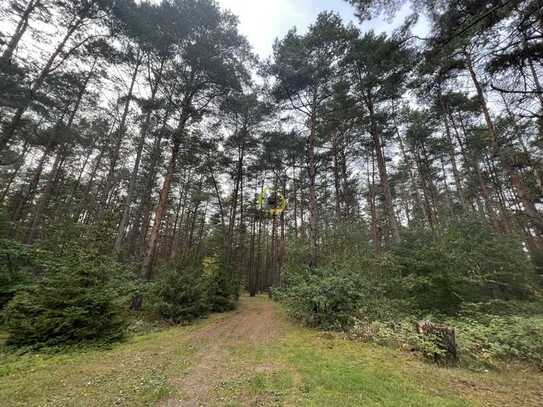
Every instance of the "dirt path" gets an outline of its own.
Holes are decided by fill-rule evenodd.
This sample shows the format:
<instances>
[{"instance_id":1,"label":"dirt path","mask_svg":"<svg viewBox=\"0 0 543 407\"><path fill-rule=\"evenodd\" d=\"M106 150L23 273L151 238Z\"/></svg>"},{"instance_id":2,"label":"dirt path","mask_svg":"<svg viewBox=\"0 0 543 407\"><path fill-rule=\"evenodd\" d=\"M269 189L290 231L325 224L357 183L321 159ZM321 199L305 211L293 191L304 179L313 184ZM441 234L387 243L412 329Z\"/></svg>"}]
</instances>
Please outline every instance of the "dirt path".
<instances>
[{"instance_id":1,"label":"dirt path","mask_svg":"<svg viewBox=\"0 0 543 407\"><path fill-rule=\"evenodd\" d=\"M16 355L8 352L0 353L0 406L94 407L99 406L137 407L152 406L259 407L292 407L315 406L337 407L378 406L432 407L503 406L541 407L543 374L528 366L513 363L508 370L473 371L461 368L445 368L428 363L417 356L390 348L349 340L340 334L325 333L306 328L286 318L281 307L263 296L255 298L242 297L238 311L210 317L193 325L175 327L134 337L109 349L92 349L70 353Z\"/></svg>"},{"instance_id":2,"label":"dirt path","mask_svg":"<svg viewBox=\"0 0 543 407\"><path fill-rule=\"evenodd\" d=\"M273 303L258 298L254 299L247 298L242 301L239 309L232 313L221 317L197 331L192 336L191 343L197 350L195 357L196 361L175 386L179 388L182 398L173 398L166 401L163 406L184 406L189 407L214 405L216 401L213 400L213 391L223 383L233 381L247 374L248 370L257 371L272 369L271 365L252 366L247 364L232 363L232 355L229 349L233 347L264 345L277 338L280 334L280 323L274 312Z\"/></svg>"},{"instance_id":3,"label":"dirt path","mask_svg":"<svg viewBox=\"0 0 543 407\"><path fill-rule=\"evenodd\" d=\"M204 407L223 406L287 406L324 405L333 407L397 405L414 406L500 406L504 405L539 406L540 396L537 378L530 377L530 372L518 373L495 372L482 374L460 369L444 369L386 348L378 348L346 340L337 335L309 330L290 323L279 313L275 304L264 297L242 297L238 311L214 316L190 333L187 343L194 352L190 355L190 367L175 377L170 377L171 396L156 405L163 406ZM457 384L467 382L473 383L474 387L458 392ZM488 393L481 393L481 389L490 389Z\"/></svg>"}]
</instances>

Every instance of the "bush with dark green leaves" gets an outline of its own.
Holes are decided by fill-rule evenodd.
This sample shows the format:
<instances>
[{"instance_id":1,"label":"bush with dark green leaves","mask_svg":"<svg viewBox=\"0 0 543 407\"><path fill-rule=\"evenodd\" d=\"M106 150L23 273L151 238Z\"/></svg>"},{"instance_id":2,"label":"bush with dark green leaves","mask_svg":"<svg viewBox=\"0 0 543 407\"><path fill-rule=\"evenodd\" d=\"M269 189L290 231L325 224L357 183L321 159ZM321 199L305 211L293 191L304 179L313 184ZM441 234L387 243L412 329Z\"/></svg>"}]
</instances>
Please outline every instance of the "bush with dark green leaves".
<instances>
[{"instance_id":1,"label":"bush with dark green leaves","mask_svg":"<svg viewBox=\"0 0 543 407\"><path fill-rule=\"evenodd\" d=\"M5 239L8 237L9 231L9 224L7 212L6 208L2 206L0 206L0 239Z\"/></svg>"},{"instance_id":2,"label":"bush with dark green leaves","mask_svg":"<svg viewBox=\"0 0 543 407\"><path fill-rule=\"evenodd\" d=\"M312 270L308 268L295 274L287 274L284 288L274 290L274 296L284 301L287 305L292 316L311 326L326 329L344 329L352 325L359 306L362 302L363 288L359 279L347 272L343 272L330 268L324 267Z\"/></svg>"},{"instance_id":3,"label":"bush with dark green leaves","mask_svg":"<svg viewBox=\"0 0 543 407\"><path fill-rule=\"evenodd\" d=\"M11 241L2 239L0 242L0 309L2 309L13 297L18 290L28 285L31 279L31 272L27 272L25 269L31 262L29 254L23 246Z\"/></svg>"},{"instance_id":4,"label":"bush with dark green leaves","mask_svg":"<svg viewBox=\"0 0 543 407\"><path fill-rule=\"evenodd\" d=\"M0 309L2 309L13 297L19 290L29 287L37 276L39 276L50 267L57 263L51 253L34 248L27 247L15 241L6 239L0 239Z\"/></svg>"},{"instance_id":5,"label":"bush with dark green leaves","mask_svg":"<svg viewBox=\"0 0 543 407\"><path fill-rule=\"evenodd\" d=\"M274 297L286 304L290 314L309 325L326 329L338 329L350 331L357 326L380 341L423 345L414 331L415 323L422 319L458 327L460 350L480 361L486 355L493 360L509 357L538 362L543 358L541 334L541 299L534 267L519 241L514 238L494 234L482 223L475 219L465 219L434 230L404 230L401 242L377 256L365 247L353 242L355 249L331 250L323 249L318 268L300 268L300 254L307 252L295 245L296 250L289 253L282 276L282 287L274 290ZM424 344L422 351L427 352L429 348ZM343 239L342 245L348 244L348 239Z\"/></svg>"},{"instance_id":6,"label":"bush with dark green leaves","mask_svg":"<svg viewBox=\"0 0 543 407\"><path fill-rule=\"evenodd\" d=\"M190 322L196 319L207 315L209 308L207 294L207 281L200 271L188 269L165 268L161 271L160 276L156 282L152 291L153 308L159 316L174 323Z\"/></svg>"},{"instance_id":7,"label":"bush with dark green leaves","mask_svg":"<svg viewBox=\"0 0 543 407\"><path fill-rule=\"evenodd\" d=\"M208 288L208 301L210 306L210 310L214 312L227 312L235 309L237 305L237 300L239 296L239 284L225 273L223 272L219 272L210 276Z\"/></svg>"},{"instance_id":8,"label":"bush with dark green leaves","mask_svg":"<svg viewBox=\"0 0 543 407\"><path fill-rule=\"evenodd\" d=\"M19 291L5 309L5 320L9 335L7 343L12 346L37 348L92 343L107 343L119 340L124 336L126 325L122 317L121 304L124 300L110 278L111 273L115 273L113 262L96 254L78 250L69 257L60 259L59 264L42 275L29 287Z\"/></svg>"},{"instance_id":9,"label":"bush with dark green leaves","mask_svg":"<svg viewBox=\"0 0 543 407\"><path fill-rule=\"evenodd\" d=\"M130 272L112 258L100 254L95 250L80 247L77 243L72 242L64 245L62 249L55 253L35 249L31 250L33 262L31 269L32 279L25 286L18 290L4 310L4 321L9 334L7 343L16 347L25 347L36 348L93 343L109 343L120 339L124 336L126 325L122 316L122 311L133 291L133 279Z\"/></svg>"},{"instance_id":10,"label":"bush with dark green leaves","mask_svg":"<svg viewBox=\"0 0 543 407\"><path fill-rule=\"evenodd\" d=\"M392 249L390 266L405 284L405 289L399 294L412 298L417 308L422 310L450 314L458 313L463 305L499 299L504 300L529 300L534 298L536 284L536 276L533 264L524 251L520 240L492 233L484 223L471 219L460 221L434 231L424 230L406 231L401 242Z\"/></svg>"},{"instance_id":11,"label":"bush with dark green leaves","mask_svg":"<svg viewBox=\"0 0 543 407\"><path fill-rule=\"evenodd\" d=\"M198 262L182 263L164 266L160 272L158 279L153 283L153 287L150 291L150 302L155 313L162 318L174 323L190 322L198 318L206 316L209 312L225 312L235 309L239 295L239 283L229 277L229 273L225 272L220 256L209 256L201 258Z\"/></svg>"},{"instance_id":12,"label":"bush with dark green leaves","mask_svg":"<svg viewBox=\"0 0 543 407\"><path fill-rule=\"evenodd\" d=\"M358 255L340 255L323 259L317 269L286 268L283 274L283 287L277 293L290 304L297 314L311 324L321 326L344 326L349 319L347 315L363 314L364 318L379 319L395 318L398 314L424 315L429 313L451 315L457 314L468 304L495 301L530 301L535 298L537 290L536 274L533 266L519 241L513 238L495 235L482 223L468 219L434 230L405 230L401 241L390 250L377 257L367 250L358 249Z\"/></svg>"},{"instance_id":13,"label":"bush with dark green leaves","mask_svg":"<svg viewBox=\"0 0 543 407\"><path fill-rule=\"evenodd\" d=\"M214 312L225 312L233 310L236 308L240 290L240 280L236 277L238 273L233 273L227 270L221 257L217 256L204 257L202 264L203 273L206 277L208 282L207 293L210 310Z\"/></svg>"}]
</instances>

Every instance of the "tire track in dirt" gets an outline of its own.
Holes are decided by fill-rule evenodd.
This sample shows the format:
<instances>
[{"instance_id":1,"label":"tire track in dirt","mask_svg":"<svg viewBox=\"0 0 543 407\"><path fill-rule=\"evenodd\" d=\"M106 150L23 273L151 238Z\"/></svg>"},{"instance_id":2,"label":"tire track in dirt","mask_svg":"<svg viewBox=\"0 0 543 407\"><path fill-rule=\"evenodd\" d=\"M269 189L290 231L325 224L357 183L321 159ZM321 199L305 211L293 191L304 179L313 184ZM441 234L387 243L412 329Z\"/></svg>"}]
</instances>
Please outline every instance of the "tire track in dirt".
<instances>
[{"instance_id":1,"label":"tire track in dirt","mask_svg":"<svg viewBox=\"0 0 543 407\"><path fill-rule=\"evenodd\" d=\"M172 407L176 406L195 407L213 405L212 392L223 382L233 380L248 372L240 371L238 366L233 365L228 347L238 345L260 345L268 343L278 337L280 331L279 322L274 312L274 307L272 303L261 298L243 298L237 311L218 319L194 332L189 342L196 350L194 357L195 363L177 383L173 383L180 391L183 398L179 399L172 398L164 402L162 406ZM246 369L254 369L254 366L247 366Z\"/></svg>"}]
</instances>

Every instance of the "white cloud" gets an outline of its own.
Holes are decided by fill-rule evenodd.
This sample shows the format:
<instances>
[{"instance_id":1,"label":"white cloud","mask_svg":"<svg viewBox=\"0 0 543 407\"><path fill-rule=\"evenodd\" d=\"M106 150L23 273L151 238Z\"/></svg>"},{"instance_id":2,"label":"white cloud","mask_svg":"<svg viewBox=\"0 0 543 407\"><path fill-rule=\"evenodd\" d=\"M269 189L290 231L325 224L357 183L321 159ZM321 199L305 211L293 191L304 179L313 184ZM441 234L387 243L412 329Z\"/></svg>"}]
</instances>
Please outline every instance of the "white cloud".
<instances>
[{"instance_id":1,"label":"white cloud","mask_svg":"<svg viewBox=\"0 0 543 407\"><path fill-rule=\"evenodd\" d=\"M340 11L345 18L346 11L351 15L346 15L350 19L355 19L349 7L343 0L329 0L325 2L321 0L219 0L219 4L225 9L229 9L240 18L240 31L247 37L257 53L263 57L270 55L275 38L284 36L289 29L296 25L300 31L305 30L315 19L319 12L326 10Z\"/></svg>"},{"instance_id":2,"label":"white cloud","mask_svg":"<svg viewBox=\"0 0 543 407\"><path fill-rule=\"evenodd\" d=\"M219 2L223 8L231 10L240 20L240 30L249 40L257 52L262 55L268 54L270 50L270 43L277 34L277 25L281 15L281 9L290 2L287 0L263 1L245 0L220 0Z\"/></svg>"},{"instance_id":3,"label":"white cloud","mask_svg":"<svg viewBox=\"0 0 543 407\"><path fill-rule=\"evenodd\" d=\"M330 10L337 12L342 16L345 22L357 22L352 7L344 0L218 0L221 7L230 10L240 18L240 31L248 38L256 53L265 58L271 54L274 40L283 37L289 29L295 26L302 32L306 30L309 25L314 22L318 14L323 11ZM378 32L385 31L389 33L402 22L402 20L410 11L404 8L393 22L389 22L384 19L376 19L364 24L361 28L365 30L373 29ZM425 31L419 24L415 31L419 34Z\"/></svg>"}]
</instances>

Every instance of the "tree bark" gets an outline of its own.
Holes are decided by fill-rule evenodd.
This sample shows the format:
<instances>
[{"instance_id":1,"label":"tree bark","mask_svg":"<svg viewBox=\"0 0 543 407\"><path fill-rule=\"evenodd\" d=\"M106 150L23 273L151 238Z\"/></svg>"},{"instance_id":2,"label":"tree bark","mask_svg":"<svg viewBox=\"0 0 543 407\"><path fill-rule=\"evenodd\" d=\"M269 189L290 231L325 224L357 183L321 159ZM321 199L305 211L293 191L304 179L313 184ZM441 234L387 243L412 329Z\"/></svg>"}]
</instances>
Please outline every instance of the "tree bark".
<instances>
[{"instance_id":1,"label":"tree bark","mask_svg":"<svg viewBox=\"0 0 543 407\"><path fill-rule=\"evenodd\" d=\"M338 222L342 219L341 208L341 198L342 200L341 184L339 167L339 163L337 143L337 132L334 132L332 139L332 149L333 169L334 181L335 203L335 212L336 222Z\"/></svg>"},{"instance_id":2,"label":"tree bark","mask_svg":"<svg viewBox=\"0 0 543 407\"><path fill-rule=\"evenodd\" d=\"M50 147L48 145L44 151L38 163L38 164L28 188L27 192L21 200L18 205L13 214L12 219L15 222L22 218L23 212L25 208L26 203L33 200L35 194L42 175L45 164L48 157L51 151Z\"/></svg>"},{"instance_id":3,"label":"tree bark","mask_svg":"<svg viewBox=\"0 0 543 407\"><path fill-rule=\"evenodd\" d=\"M83 22L83 19L79 18L69 25L68 29L64 36L53 52L50 56L45 65L34 82L29 92L28 98L16 111L5 131L0 138L0 151L5 150L12 139L23 115L29 107L34 98L35 95L41 88L51 71L52 66L56 59L64 49L68 41Z\"/></svg>"},{"instance_id":4,"label":"tree bark","mask_svg":"<svg viewBox=\"0 0 543 407\"><path fill-rule=\"evenodd\" d=\"M134 196L136 188L136 184L142 155L150 125L152 110L148 108L140 133L140 137L136 151L136 159L130 176L128 189L123 206L123 212L118 229L114 247L114 250L117 255L120 253L126 229L129 219L130 209ZM151 91L151 95L150 100L152 104L155 100L156 96L161 79L162 71L164 64L164 60L161 64L159 72ZM137 75L137 68L135 71Z\"/></svg>"},{"instance_id":5,"label":"tree bark","mask_svg":"<svg viewBox=\"0 0 543 407\"><path fill-rule=\"evenodd\" d=\"M242 141L242 145L238 147L238 158L234 191L232 194L232 204L230 212L228 227L228 232L226 236L226 244L225 257L226 269L233 273L231 267L234 242L233 243L234 235L235 221L237 213L238 201L240 187L243 175L243 165L245 153L245 147ZM242 129L241 132L246 132L246 129Z\"/></svg>"},{"instance_id":6,"label":"tree bark","mask_svg":"<svg viewBox=\"0 0 543 407\"><path fill-rule=\"evenodd\" d=\"M408 173L412 191L415 201L415 205L419 210L421 215L424 215L425 211L422 202L419 189L418 181L416 177L412 168L412 160L410 160L407 154L402 137L398 128L397 124L395 123L396 132L403 160L404 160L408 167Z\"/></svg>"},{"instance_id":7,"label":"tree bark","mask_svg":"<svg viewBox=\"0 0 543 407\"><path fill-rule=\"evenodd\" d=\"M135 225L131 234L130 242L131 252L135 251L139 254L143 253L147 234L149 229L152 209L153 209L151 201L153 191L159 169L159 162L161 159L161 145L166 127L171 113L168 106L164 115L160 129L156 132L154 141L150 156L150 167L149 172L146 176L146 183L135 218Z\"/></svg>"},{"instance_id":8,"label":"tree bark","mask_svg":"<svg viewBox=\"0 0 543 407\"><path fill-rule=\"evenodd\" d=\"M156 209L154 222L147 247L142 266L142 273L145 281L150 281L152 274L153 262L157 246L159 240L162 220L167 210L169 193L176 169L177 159L180 147L181 139L185 130L185 126L189 118L187 113L183 112L180 119L176 134L174 134L170 159L167 170L161 190L159 199L159 203Z\"/></svg>"},{"instance_id":9,"label":"tree bark","mask_svg":"<svg viewBox=\"0 0 543 407\"><path fill-rule=\"evenodd\" d=\"M440 94L439 96L442 109L443 118L443 122L445 127L445 134L447 139L448 145L448 151L453 173L453 177L454 177L457 195L462 208L465 209L466 207L466 202L464 192L456 158L455 150L455 146L452 138L449 120L448 119L448 107L445 101L443 96Z\"/></svg>"},{"instance_id":10,"label":"tree bark","mask_svg":"<svg viewBox=\"0 0 543 407\"><path fill-rule=\"evenodd\" d=\"M180 239L179 236L180 234L178 230L181 228L185 214L187 203L188 190L190 187L189 182L193 173L189 172L188 179L184 184L181 192L176 210L175 219L173 227L172 238L171 240L169 257L173 260L176 257Z\"/></svg>"},{"instance_id":11,"label":"tree bark","mask_svg":"<svg viewBox=\"0 0 543 407\"><path fill-rule=\"evenodd\" d=\"M385 159L383 152L383 147L376 120L373 102L370 94L368 92L367 99L367 106L369 111L371 126L371 133L375 151L380 179L380 182L382 187L390 230L393 241L396 242L400 240L400 235L399 226L395 214L392 195L388 177Z\"/></svg>"},{"instance_id":12,"label":"tree bark","mask_svg":"<svg viewBox=\"0 0 543 407\"><path fill-rule=\"evenodd\" d=\"M173 142L171 151L171 155L167 171L160 194L159 203L156 209L154 223L151 232L147 248L142 267L144 280L148 281L151 279L152 273L153 262L156 249L160 234L161 224L163 218L167 210L168 198L176 168L177 156L179 152L180 145L180 141L177 136Z\"/></svg>"},{"instance_id":13,"label":"tree bark","mask_svg":"<svg viewBox=\"0 0 543 407\"><path fill-rule=\"evenodd\" d=\"M12 185L16 178L20 170L24 166L26 156L30 148L29 143L25 141L22 147L22 151L20 156L17 161L15 168L13 172L10 176L4 188L0 197L0 206L2 205L7 195L8 195Z\"/></svg>"},{"instance_id":14,"label":"tree bark","mask_svg":"<svg viewBox=\"0 0 543 407\"><path fill-rule=\"evenodd\" d=\"M257 211L255 207L255 215L252 220L251 225L251 238L249 255L248 276L248 284L249 292L251 297L255 297L257 293L256 278L255 255L255 245L256 223L257 219L256 218Z\"/></svg>"},{"instance_id":15,"label":"tree bark","mask_svg":"<svg viewBox=\"0 0 543 407\"><path fill-rule=\"evenodd\" d=\"M375 157L374 150L372 150L371 159L371 177L370 175L369 162L368 165L368 170L367 174L368 178L368 194L367 199L370 210L371 220L371 232L374 251L376 255L380 255L381 251L381 245L380 222L379 212L376 204L375 193Z\"/></svg>"},{"instance_id":16,"label":"tree bark","mask_svg":"<svg viewBox=\"0 0 543 407\"><path fill-rule=\"evenodd\" d=\"M33 244L34 240L36 239L39 226L41 222L41 218L43 211L46 207L52 194L53 190L65 157L62 151L58 150L56 154L54 163L47 182L45 189L36 206L32 218L32 222L25 241L26 244Z\"/></svg>"},{"instance_id":17,"label":"tree bark","mask_svg":"<svg viewBox=\"0 0 543 407\"><path fill-rule=\"evenodd\" d=\"M470 54L466 52L466 64L479 98L481 108L487 125L491 140L491 150L494 156L502 157L500 158L506 173L510 177L511 182L523 205L525 213L530 219L533 226L537 229L540 234L543 234L543 218L536 206L534 196L524 182L521 175L512 166L508 157L503 155L498 143L496 130L494 125L487 105L485 96L474 69Z\"/></svg>"},{"instance_id":18,"label":"tree bark","mask_svg":"<svg viewBox=\"0 0 543 407\"><path fill-rule=\"evenodd\" d=\"M30 16L36 8L40 6L41 0L30 0L22 14L20 19L17 24L15 31L3 52L0 58L0 63L5 63L10 64L13 54L29 25L29 20Z\"/></svg>"},{"instance_id":19,"label":"tree bark","mask_svg":"<svg viewBox=\"0 0 543 407\"><path fill-rule=\"evenodd\" d=\"M128 92L124 106L119 127L116 133L116 143L115 143L111 158L102 200L101 213L107 208L109 197L112 187L114 174L120 157L120 152L126 131L126 123L129 111L131 101L133 97L133 92L138 72L141 64L142 58L141 51L138 51L138 55L136 61L132 74Z\"/></svg>"},{"instance_id":20,"label":"tree bark","mask_svg":"<svg viewBox=\"0 0 543 407\"><path fill-rule=\"evenodd\" d=\"M315 152L316 146L316 115L315 108L314 106L309 119L310 133L308 143L308 167L309 189L309 200L310 230L311 252L310 267L317 267L318 251L318 227L317 208L316 185L316 156Z\"/></svg>"}]
</instances>

